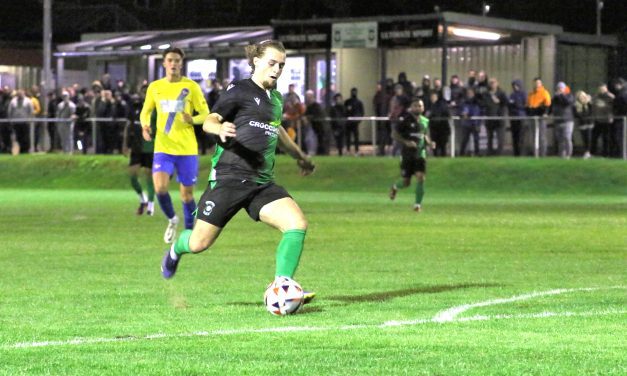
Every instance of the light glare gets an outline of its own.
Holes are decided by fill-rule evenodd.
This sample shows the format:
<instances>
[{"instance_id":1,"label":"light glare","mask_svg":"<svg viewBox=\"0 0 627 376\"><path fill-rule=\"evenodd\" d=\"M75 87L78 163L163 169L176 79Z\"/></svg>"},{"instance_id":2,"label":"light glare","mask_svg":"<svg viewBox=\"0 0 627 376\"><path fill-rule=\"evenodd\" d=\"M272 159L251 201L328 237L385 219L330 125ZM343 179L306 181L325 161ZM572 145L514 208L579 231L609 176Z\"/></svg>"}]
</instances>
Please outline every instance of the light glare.
<instances>
[{"instance_id":1,"label":"light glare","mask_svg":"<svg viewBox=\"0 0 627 376\"><path fill-rule=\"evenodd\" d=\"M456 36L470 38L475 39L490 40L495 41L500 39L501 35L497 33L493 32L483 31L470 29L458 28L451 28L451 32Z\"/></svg>"}]
</instances>

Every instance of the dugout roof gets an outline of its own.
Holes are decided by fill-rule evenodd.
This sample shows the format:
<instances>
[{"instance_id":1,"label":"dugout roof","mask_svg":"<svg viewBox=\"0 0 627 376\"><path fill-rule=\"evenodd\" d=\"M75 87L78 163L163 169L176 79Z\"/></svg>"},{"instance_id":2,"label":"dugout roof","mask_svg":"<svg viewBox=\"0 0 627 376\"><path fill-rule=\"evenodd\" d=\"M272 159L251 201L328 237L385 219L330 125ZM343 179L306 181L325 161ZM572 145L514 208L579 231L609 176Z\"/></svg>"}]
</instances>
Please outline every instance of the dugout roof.
<instances>
[{"instance_id":1,"label":"dugout roof","mask_svg":"<svg viewBox=\"0 0 627 376\"><path fill-rule=\"evenodd\" d=\"M263 40L272 38L273 32L271 26L251 27L169 30L117 33L105 34L101 33L93 34L84 34L80 42L58 45L54 57L104 56L125 56L159 54L164 49L170 46L182 48L186 54L197 52L207 52L213 50L227 50L233 47L239 47Z\"/></svg>"}]
</instances>

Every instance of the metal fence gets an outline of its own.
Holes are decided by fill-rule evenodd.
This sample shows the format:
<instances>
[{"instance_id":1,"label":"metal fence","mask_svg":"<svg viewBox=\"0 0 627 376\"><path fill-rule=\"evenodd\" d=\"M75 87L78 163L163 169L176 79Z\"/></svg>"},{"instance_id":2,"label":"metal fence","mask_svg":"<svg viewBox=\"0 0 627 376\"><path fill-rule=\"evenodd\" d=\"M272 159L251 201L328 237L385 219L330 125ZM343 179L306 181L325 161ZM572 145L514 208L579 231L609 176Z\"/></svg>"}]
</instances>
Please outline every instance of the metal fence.
<instances>
[{"instance_id":1,"label":"metal fence","mask_svg":"<svg viewBox=\"0 0 627 376\"><path fill-rule=\"evenodd\" d=\"M542 134L541 129L543 124L549 127L559 118L548 116L533 116L517 117L513 116L495 117L482 116L463 119L457 116L447 118L431 119L448 121L450 133L448 152L449 157L456 157L458 153L459 142L462 120L475 120L481 122L481 128L485 128L485 121L494 120L502 121L505 130L511 130L511 120L519 120L527 133L531 130L531 147L533 156L538 157L542 156L541 149ZM42 134L37 137L36 130L38 125L56 124L58 126L69 127L68 131L62 134L67 134L68 139L66 152L73 153L78 149L84 149L86 145L77 144L75 137L75 129L78 119L40 118L24 118L22 119L0 119L0 130L8 125L28 127L29 143L29 152L33 154L37 149L36 142L42 143L42 136L49 131L44 128ZM342 122L351 121L362 122L370 132L369 143L372 147L372 152L374 156L380 144L378 139L381 133L380 127L392 122L389 117L351 117L339 119L326 117L321 119L311 119L329 122L337 121ZM96 152L96 146L98 142L99 127L113 125L128 127L130 121L125 118L87 118L79 121L90 124L91 129L90 136L91 145L94 149L89 152ZM627 160L627 116L613 118L615 124L622 124L620 135L620 157ZM304 142L308 126L302 125L301 121L295 129L297 142L301 147L305 146ZM49 134L46 136L51 139L56 136ZM126 145L126 140L122 139L122 146ZM125 130L122 135L126 136L127 132Z\"/></svg>"},{"instance_id":2,"label":"metal fence","mask_svg":"<svg viewBox=\"0 0 627 376\"><path fill-rule=\"evenodd\" d=\"M458 155L459 143L463 120L469 120L480 121L481 129L485 130L485 122L492 120L502 121L504 131L511 131L511 121L520 121L526 135L531 134L531 144L532 155L536 157L542 157L541 142L552 144L553 135L547 130L543 130L544 127L552 128L556 120L565 120L561 118L552 116L479 116L464 118L457 116L453 116L446 118L432 118L432 120L448 121L450 136L448 143L448 155L453 158ZM358 117L336 118L327 117L309 120L309 124L318 121L343 123L347 121L358 121L365 125L361 129L366 129L370 137L363 137L370 140L366 145L372 146L372 154L376 154L377 149L380 145L379 139L381 132L380 128L386 124L393 123L389 117L372 117ZM620 139L620 155L621 159L627 159L627 116L613 118L613 125L617 121L621 124ZM296 142L303 148L308 126L299 122L296 131ZM481 145L485 144L485 136L482 135ZM573 138L575 137L577 125L573 133ZM595 118L587 118L592 122Z\"/></svg>"},{"instance_id":3,"label":"metal fence","mask_svg":"<svg viewBox=\"0 0 627 376\"><path fill-rule=\"evenodd\" d=\"M94 149L92 153L96 153L96 145L99 145L99 128L107 125L124 126L123 138L121 141L122 146L126 145L126 128L131 122L126 118L94 118L78 119L72 118L68 119L58 118L16 118L12 119L0 119L0 131L7 126L13 126L13 129L4 131L14 131L12 142L19 142L17 134L18 130L14 128L22 126L28 127L28 140L29 145L28 152L32 153L36 152L38 147L48 146L48 141L51 145L55 139L59 136L63 151L72 154L78 149L82 150L88 146L77 142L75 131L77 123L89 124L90 130L89 134L90 144ZM47 125L54 125L61 131L59 135L50 134ZM59 126L69 128L65 129L59 128ZM67 145L67 150L63 147Z\"/></svg>"}]
</instances>

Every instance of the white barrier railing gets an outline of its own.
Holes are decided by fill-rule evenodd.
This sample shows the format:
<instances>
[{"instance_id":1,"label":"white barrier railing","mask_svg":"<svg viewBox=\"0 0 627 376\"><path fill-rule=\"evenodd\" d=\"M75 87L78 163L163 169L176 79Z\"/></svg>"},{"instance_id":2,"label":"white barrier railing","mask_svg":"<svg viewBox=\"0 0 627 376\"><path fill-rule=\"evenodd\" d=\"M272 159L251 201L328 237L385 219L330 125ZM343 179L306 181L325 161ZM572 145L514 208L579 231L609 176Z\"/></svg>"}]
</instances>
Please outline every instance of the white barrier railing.
<instances>
[{"instance_id":1,"label":"white barrier railing","mask_svg":"<svg viewBox=\"0 0 627 376\"><path fill-rule=\"evenodd\" d=\"M433 118L433 120L447 120L450 128L450 157L456 157L456 122L463 120L476 120L480 121L491 120L503 120L505 126L512 120L521 120L523 126L530 127L533 123L533 150L535 158L540 156L540 121L549 123L561 118L550 116L479 116L467 118L453 116L446 118ZM70 152L74 152L74 133L75 123L80 119L73 118L68 119L52 118L16 118L12 119L0 119L0 127L4 124L29 124L30 145L29 152L35 152L35 125L39 123L50 124L48 123L65 124L70 127L69 135L70 139ZM376 153L377 144L377 122L390 122L390 117L367 116L363 117L332 118L328 117L317 119L310 119L310 121L317 120L332 121L336 120L343 121L368 121L371 129L371 143L373 147L373 153ZM97 127L105 123L124 124L128 126L131 122L126 118L98 118L90 117L79 121L91 123L91 129L92 145L96 146L98 141ZM621 144L622 159L627 160L627 116L613 118L615 122L618 118L622 123L622 137ZM299 125L296 130L298 141L302 148L303 144L302 124L298 121ZM595 118L587 118L593 120Z\"/></svg>"},{"instance_id":2,"label":"white barrier railing","mask_svg":"<svg viewBox=\"0 0 627 376\"><path fill-rule=\"evenodd\" d=\"M540 122L550 123L564 118L549 116L476 116L467 118L463 118L459 116L452 116L447 118L432 118L432 120L444 120L448 121L450 130L450 156L455 158L456 154L455 146L457 141L456 123L462 120L476 120L480 121L491 120L503 120L505 127L512 120L520 120L522 125L526 127L533 127L533 153L535 157L540 157ZM372 136L371 143L375 154L376 153L377 143L377 122L390 122L390 117L363 116L365 117L358 117L336 118L327 117L309 120L310 122L318 120L331 121L365 121L369 122ZM622 146L621 151L623 159L627 160L627 116L613 118L622 120L622 138L621 142ZM299 146L303 146L302 128L301 122L297 122L300 126L296 131L298 138ZM596 120L592 117L588 117L589 120Z\"/></svg>"},{"instance_id":3,"label":"white barrier railing","mask_svg":"<svg viewBox=\"0 0 627 376\"><path fill-rule=\"evenodd\" d=\"M36 149L35 140L36 142L35 131L36 124L43 124L47 125L54 122L57 125L65 125L71 128L68 133L69 152L73 153L76 145L74 135L75 126L77 122L91 123L91 128L92 146L96 147L98 140L98 126L104 125L102 123L122 124L126 127L130 122L130 120L126 118L103 118L92 117L83 119L73 118L24 118L0 119L0 127L4 124L10 124L14 125L21 124L27 124L29 128L29 152L34 153ZM51 142L55 135L49 135Z\"/></svg>"}]
</instances>

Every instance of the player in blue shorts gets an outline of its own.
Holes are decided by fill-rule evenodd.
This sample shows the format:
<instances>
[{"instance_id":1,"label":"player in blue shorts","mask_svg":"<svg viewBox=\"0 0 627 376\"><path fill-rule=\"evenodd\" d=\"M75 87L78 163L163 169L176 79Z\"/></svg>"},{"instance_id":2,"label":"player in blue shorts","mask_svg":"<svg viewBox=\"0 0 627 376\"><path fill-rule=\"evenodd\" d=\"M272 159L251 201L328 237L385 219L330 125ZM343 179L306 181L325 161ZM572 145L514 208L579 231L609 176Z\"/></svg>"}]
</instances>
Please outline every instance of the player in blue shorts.
<instances>
[{"instance_id":1,"label":"player in blue shorts","mask_svg":"<svg viewBox=\"0 0 627 376\"><path fill-rule=\"evenodd\" d=\"M240 209L245 209L253 220L263 222L281 231L283 236L276 250L276 277L283 276L292 278L299 263L308 224L303 212L284 188L274 183L274 167L277 144L297 161L303 175L313 173L315 166L291 139L281 124L283 104L282 96L276 89L276 83L285 64L286 54L283 45L277 41L265 41L245 47L249 63L253 70L252 78L233 82L220 97L203 125L204 131L219 137L207 188L199 201L197 220L192 230L183 231L176 242L166 252L162 262L162 274L164 278L172 278L183 255L189 253L200 253L213 245L224 227ZM314 293L307 293L305 298L306 303L313 298Z\"/></svg>"},{"instance_id":2,"label":"player in blue shorts","mask_svg":"<svg viewBox=\"0 0 627 376\"><path fill-rule=\"evenodd\" d=\"M202 124L208 115L209 110L200 86L195 81L181 75L184 54L181 49L170 47L163 52L163 65L167 77L153 82L149 85L140 118L143 129L143 136L147 141L152 139L150 128L150 115L155 108L157 115L157 128L152 169L154 185L158 201L162 210L168 219L168 225L164 234L164 242L171 243L175 237L179 220L175 213L168 190L170 179L175 172L177 180L180 184L180 191L186 230L193 227L196 206L193 195L193 187L196 182L198 171L198 146L194 131L194 124ZM198 115L190 115L195 111Z\"/></svg>"}]
</instances>

